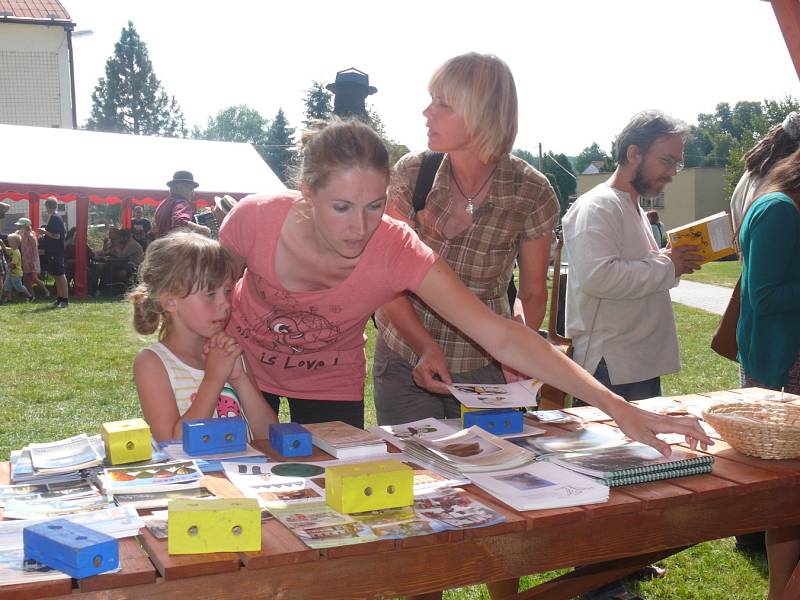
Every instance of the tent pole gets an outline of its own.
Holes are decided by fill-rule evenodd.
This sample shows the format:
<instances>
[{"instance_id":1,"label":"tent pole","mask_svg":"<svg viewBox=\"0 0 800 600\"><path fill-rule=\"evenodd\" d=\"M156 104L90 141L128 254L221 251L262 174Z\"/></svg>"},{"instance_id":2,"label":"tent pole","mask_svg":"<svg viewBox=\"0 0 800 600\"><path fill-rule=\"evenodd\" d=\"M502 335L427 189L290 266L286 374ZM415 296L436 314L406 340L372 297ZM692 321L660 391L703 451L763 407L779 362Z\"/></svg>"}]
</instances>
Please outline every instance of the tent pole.
<instances>
[{"instance_id":1,"label":"tent pole","mask_svg":"<svg viewBox=\"0 0 800 600\"><path fill-rule=\"evenodd\" d=\"M31 226L34 231L38 232L40 221L39 216L40 212L39 195L36 193L29 193L29 218L31 221Z\"/></svg>"},{"instance_id":2,"label":"tent pole","mask_svg":"<svg viewBox=\"0 0 800 600\"><path fill-rule=\"evenodd\" d=\"M122 228L127 229L131 229L132 225L132 212L131 197L124 197L122 204Z\"/></svg>"},{"instance_id":3,"label":"tent pole","mask_svg":"<svg viewBox=\"0 0 800 600\"><path fill-rule=\"evenodd\" d=\"M800 4L795 0L771 0L772 7L782 33L797 74L800 76Z\"/></svg>"},{"instance_id":4,"label":"tent pole","mask_svg":"<svg viewBox=\"0 0 800 600\"><path fill-rule=\"evenodd\" d=\"M74 289L74 296L78 298L86 298L88 295L88 257L87 253L88 225L88 197L84 194L80 194L77 199L76 204L76 233Z\"/></svg>"}]
</instances>

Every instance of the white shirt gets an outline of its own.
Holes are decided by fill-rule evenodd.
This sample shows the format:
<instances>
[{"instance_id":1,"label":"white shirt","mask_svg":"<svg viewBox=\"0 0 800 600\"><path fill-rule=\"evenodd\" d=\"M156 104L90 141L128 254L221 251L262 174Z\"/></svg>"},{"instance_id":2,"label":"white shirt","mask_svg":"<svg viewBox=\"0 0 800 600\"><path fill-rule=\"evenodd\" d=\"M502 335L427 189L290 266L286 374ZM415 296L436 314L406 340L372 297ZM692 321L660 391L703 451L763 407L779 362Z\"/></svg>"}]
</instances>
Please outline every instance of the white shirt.
<instances>
[{"instance_id":1,"label":"white shirt","mask_svg":"<svg viewBox=\"0 0 800 600\"><path fill-rule=\"evenodd\" d=\"M752 203L763 180L755 176L745 169L733 192L730 203L730 214L734 233L738 238L738 233L746 211ZM736 243L738 248L738 239Z\"/></svg>"},{"instance_id":2,"label":"white shirt","mask_svg":"<svg viewBox=\"0 0 800 600\"><path fill-rule=\"evenodd\" d=\"M673 264L663 251L659 251L649 222L641 208L633 203L628 193L612 188L605 182L579 197L563 218L564 239L569 255L569 267L566 310L566 333L574 343L574 359L592 374L603 357L606 361L611 381L615 385L636 382L678 371L680 367L677 336L669 290L678 284Z\"/></svg>"}]
</instances>

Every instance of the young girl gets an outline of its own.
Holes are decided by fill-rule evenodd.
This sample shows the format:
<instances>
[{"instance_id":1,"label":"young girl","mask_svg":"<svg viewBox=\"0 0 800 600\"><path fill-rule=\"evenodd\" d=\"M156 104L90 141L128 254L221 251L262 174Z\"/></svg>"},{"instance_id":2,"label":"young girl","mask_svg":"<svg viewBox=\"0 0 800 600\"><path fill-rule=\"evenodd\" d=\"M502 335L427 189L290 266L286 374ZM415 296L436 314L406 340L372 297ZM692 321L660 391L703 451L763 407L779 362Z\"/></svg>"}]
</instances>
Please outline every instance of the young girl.
<instances>
[{"instance_id":1,"label":"young girl","mask_svg":"<svg viewBox=\"0 0 800 600\"><path fill-rule=\"evenodd\" d=\"M37 237L33 231L30 219L22 217L14 224L20 228L17 233L22 239L21 249L23 276L23 282L33 295L34 291L34 286L38 285L43 291L45 298L49 298L50 294L48 289L39 277L41 270Z\"/></svg>"},{"instance_id":2,"label":"young girl","mask_svg":"<svg viewBox=\"0 0 800 600\"><path fill-rule=\"evenodd\" d=\"M268 423L277 421L275 414L262 398L245 365L239 345L224 332L230 315L230 295L236 275L236 264L230 253L215 241L195 233L175 232L151 244L139 272L140 285L128 296L134 308L134 327L138 333L149 334L159 331L159 341L141 351L134 361L134 377L144 417L157 441L181 439L183 419L244 416L254 439L266 439Z\"/></svg>"},{"instance_id":3,"label":"young girl","mask_svg":"<svg viewBox=\"0 0 800 600\"><path fill-rule=\"evenodd\" d=\"M6 274L3 287L4 301L10 301L12 289L25 294L28 303L33 300L33 294L22 284L22 261L20 249L22 241L19 235L11 233L8 237L9 246L5 246L0 239L0 247L7 254L9 267Z\"/></svg>"}]
</instances>

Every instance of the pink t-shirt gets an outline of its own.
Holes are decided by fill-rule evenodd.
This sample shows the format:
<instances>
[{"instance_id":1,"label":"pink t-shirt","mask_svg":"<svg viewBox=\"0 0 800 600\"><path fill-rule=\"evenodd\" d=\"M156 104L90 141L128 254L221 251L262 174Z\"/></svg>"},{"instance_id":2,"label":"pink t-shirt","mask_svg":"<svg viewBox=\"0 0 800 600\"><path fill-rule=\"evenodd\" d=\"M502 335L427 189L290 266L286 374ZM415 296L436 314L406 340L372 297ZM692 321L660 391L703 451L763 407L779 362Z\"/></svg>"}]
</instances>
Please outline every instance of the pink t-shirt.
<instances>
[{"instance_id":1,"label":"pink t-shirt","mask_svg":"<svg viewBox=\"0 0 800 600\"><path fill-rule=\"evenodd\" d=\"M366 370L365 348L366 336L364 331L367 320L376 309L405 290L415 291L437 258L434 252L405 224L385 216L365 248L355 268L346 280L332 288L309 292L292 292L285 289L278 280L275 271L275 257L282 225L293 203L300 199L299 193L289 192L278 196L250 196L240 201L226 218L220 232L220 242L232 251L246 260L246 271L234 289L232 315L227 331L239 341L253 370L260 389L276 395L315 400L362 400Z\"/></svg>"}]
</instances>

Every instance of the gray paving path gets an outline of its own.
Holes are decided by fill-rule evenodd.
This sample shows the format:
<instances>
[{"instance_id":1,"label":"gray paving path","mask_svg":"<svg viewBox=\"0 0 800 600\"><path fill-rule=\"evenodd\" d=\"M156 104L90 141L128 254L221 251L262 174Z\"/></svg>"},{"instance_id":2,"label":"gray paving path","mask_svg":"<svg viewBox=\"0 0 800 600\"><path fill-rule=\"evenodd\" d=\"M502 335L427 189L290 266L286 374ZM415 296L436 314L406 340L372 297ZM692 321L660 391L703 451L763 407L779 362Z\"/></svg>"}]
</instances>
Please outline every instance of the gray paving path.
<instances>
[{"instance_id":1,"label":"gray paving path","mask_svg":"<svg viewBox=\"0 0 800 600\"><path fill-rule=\"evenodd\" d=\"M721 315L726 308L733 290L731 288L682 280L677 287L670 290L671 297L672 301L696 308L702 309L713 313Z\"/></svg>"}]
</instances>

